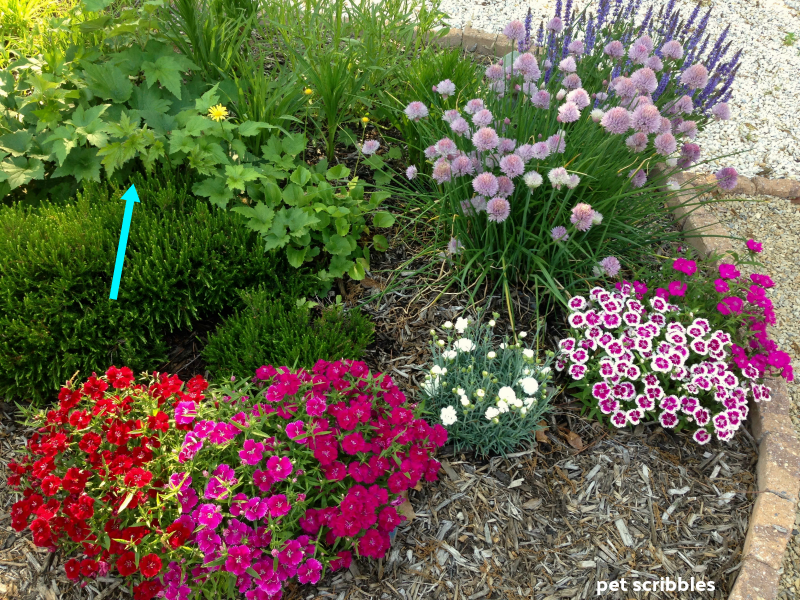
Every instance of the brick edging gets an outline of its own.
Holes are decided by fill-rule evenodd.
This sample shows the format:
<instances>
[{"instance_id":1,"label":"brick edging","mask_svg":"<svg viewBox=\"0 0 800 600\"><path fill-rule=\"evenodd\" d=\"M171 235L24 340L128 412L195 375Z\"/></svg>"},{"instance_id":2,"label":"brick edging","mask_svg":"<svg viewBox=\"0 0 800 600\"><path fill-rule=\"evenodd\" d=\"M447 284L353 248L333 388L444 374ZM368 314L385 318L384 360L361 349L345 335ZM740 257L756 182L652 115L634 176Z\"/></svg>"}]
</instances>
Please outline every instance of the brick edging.
<instances>
[{"instance_id":1,"label":"brick edging","mask_svg":"<svg viewBox=\"0 0 800 600\"><path fill-rule=\"evenodd\" d=\"M752 403L748 421L759 451L756 469L757 495L741 555L741 568L728 600L775 600L778 592L782 562L794 525L800 487L800 444L789 417L791 402L785 383L781 379L769 378L767 382L772 389L772 399L768 402ZM696 236L687 238L687 242L705 256L714 253L722 255L733 250L728 234L707 210L692 200L698 195L693 189L715 183L713 175L685 172L673 177L683 186L669 204L685 232L697 231ZM494 34L474 29L468 21L463 30L451 29L436 42L443 47L461 47L467 52L485 56L503 57L514 48L512 41L502 34ZM739 175L736 187L726 194L778 196L800 205L800 182L790 179L747 178Z\"/></svg>"}]
</instances>

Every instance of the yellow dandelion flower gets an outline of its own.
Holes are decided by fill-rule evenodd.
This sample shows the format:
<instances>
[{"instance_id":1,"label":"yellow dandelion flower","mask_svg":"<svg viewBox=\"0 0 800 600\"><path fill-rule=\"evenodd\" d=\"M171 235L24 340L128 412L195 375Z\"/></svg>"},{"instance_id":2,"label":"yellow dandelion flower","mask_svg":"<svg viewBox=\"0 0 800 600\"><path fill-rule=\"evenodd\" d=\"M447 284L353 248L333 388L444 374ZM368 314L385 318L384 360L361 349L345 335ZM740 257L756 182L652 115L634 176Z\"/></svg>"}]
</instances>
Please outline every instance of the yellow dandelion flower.
<instances>
[{"instance_id":1,"label":"yellow dandelion flower","mask_svg":"<svg viewBox=\"0 0 800 600\"><path fill-rule=\"evenodd\" d=\"M208 116L213 120L218 122L227 118L228 114L229 114L227 108L220 104L210 108L208 111Z\"/></svg>"},{"instance_id":2,"label":"yellow dandelion flower","mask_svg":"<svg viewBox=\"0 0 800 600\"><path fill-rule=\"evenodd\" d=\"M367 124L369 122L369 118L365 116L361 118L361 120L363 124Z\"/></svg>"},{"instance_id":3,"label":"yellow dandelion flower","mask_svg":"<svg viewBox=\"0 0 800 600\"><path fill-rule=\"evenodd\" d=\"M304 94L306 95L310 95L313 94L313 90L311 88L307 88L304 90Z\"/></svg>"}]
</instances>

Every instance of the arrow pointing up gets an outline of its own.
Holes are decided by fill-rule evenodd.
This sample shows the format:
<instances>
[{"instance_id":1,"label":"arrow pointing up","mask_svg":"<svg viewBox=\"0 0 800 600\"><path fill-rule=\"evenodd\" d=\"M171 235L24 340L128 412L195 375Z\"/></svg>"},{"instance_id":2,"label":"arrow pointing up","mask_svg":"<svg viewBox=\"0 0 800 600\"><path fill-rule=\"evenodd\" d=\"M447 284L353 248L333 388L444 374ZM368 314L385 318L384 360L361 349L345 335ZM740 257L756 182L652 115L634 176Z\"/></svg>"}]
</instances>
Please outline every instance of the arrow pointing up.
<instances>
[{"instance_id":1,"label":"arrow pointing up","mask_svg":"<svg viewBox=\"0 0 800 600\"><path fill-rule=\"evenodd\" d=\"M122 196L122 200L126 201L125 209L113 276L110 295L110 299L117 299L128 238L134 203L140 202L135 185L131 185Z\"/></svg>"}]
</instances>

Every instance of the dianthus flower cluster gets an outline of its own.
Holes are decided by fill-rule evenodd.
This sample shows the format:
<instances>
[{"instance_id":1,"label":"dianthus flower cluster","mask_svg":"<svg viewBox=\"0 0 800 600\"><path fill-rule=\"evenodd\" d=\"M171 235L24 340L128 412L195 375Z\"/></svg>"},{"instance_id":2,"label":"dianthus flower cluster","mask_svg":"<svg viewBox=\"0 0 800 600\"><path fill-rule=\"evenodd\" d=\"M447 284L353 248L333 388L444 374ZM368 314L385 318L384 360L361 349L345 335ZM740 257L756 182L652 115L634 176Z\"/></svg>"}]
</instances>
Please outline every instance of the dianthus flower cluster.
<instances>
[{"instance_id":1,"label":"dianthus flower cluster","mask_svg":"<svg viewBox=\"0 0 800 600\"><path fill-rule=\"evenodd\" d=\"M64 565L70 580L103 576L114 570L134 583L134 600L149 600L157 595L173 600L185 600L204 589L218 589L223 577L235 576L237 589L250 599L277 600L286 581L295 576L300 583L316 583L325 571L349 567L353 549L360 555L381 558L389 546L390 535L404 519L398 510L409 488L436 479L439 464L430 455L448 439L442 425L428 426L388 376L370 374L364 362L319 362L311 372L266 366L257 369L254 379L211 391L200 376L184 384L176 376L156 375L149 385L133 383L131 370L112 367L102 379L94 375L79 388L63 387L57 409L32 418L43 425L28 444L29 456L11 466L10 485L22 489L22 499L12 506L12 524L18 531L30 526L36 544L54 550L60 546L74 556Z\"/></svg>"},{"instance_id":2,"label":"dianthus flower cluster","mask_svg":"<svg viewBox=\"0 0 800 600\"><path fill-rule=\"evenodd\" d=\"M102 378L94 374L80 386L67 385L60 390L57 408L29 416L31 422L40 426L27 443L28 456L12 464L8 484L22 491L22 498L11 507L12 525L17 532L30 527L35 545L55 551L59 546L73 551L77 547L84 556L70 558L65 564L66 576L72 580L104 576L115 569L120 575L140 581L134 588L135 600L148 600L163 588L156 578L162 567L162 548L155 546L141 547L142 539L162 534L152 512L155 497L163 487L166 473L161 442L172 432L187 428L185 415L192 413L203 399L208 383L199 375L185 384L175 376L158 375L147 385L135 383L131 369L111 366ZM144 511L145 519L137 521L135 509Z\"/></svg>"},{"instance_id":3,"label":"dianthus flower cluster","mask_svg":"<svg viewBox=\"0 0 800 600\"><path fill-rule=\"evenodd\" d=\"M757 402L770 400L770 388L762 381L769 373L779 374L791 382L793 378L789 357L766 337L766 326L774 317L764 291L772 283L766 275L752 275L752 286L734 288L728 283L741 275L733 264L723 264L710 294L724 296L717 306L708 310L693 304L707 296L710 280L691 279L698 269L694 261L678 258L672 268L684 275L649 294L645 284L618 283L615 291L594 287L587 299L578 295L569 301L571 337L560 340L556 370L564 370L585 389L584 401L605 416L615 428L638 423L643 419L656 418L664 428L689 427L696 442L704 445L714 436L728 442L748 415L750 399ZM743 342L741 331L749 326L750 332ZM744 289L747 298L738 296Z\"/></svg>"}]
</instances>

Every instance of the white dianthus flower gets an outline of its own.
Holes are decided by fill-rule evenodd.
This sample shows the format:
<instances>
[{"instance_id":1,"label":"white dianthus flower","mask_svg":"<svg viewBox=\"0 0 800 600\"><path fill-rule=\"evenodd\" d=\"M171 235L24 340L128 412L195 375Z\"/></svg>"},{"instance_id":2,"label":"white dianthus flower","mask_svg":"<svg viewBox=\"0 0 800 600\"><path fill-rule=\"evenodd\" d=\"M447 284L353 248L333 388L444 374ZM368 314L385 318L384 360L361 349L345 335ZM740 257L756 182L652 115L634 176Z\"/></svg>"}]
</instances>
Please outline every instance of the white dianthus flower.
<instances>
[{"instance_id":1,"label":"white dianthus flower","mask_svg":"<svg viewBox=\"0 0 800 600\"><path fill-rule=\"evenodd\" d=\"M496 325L496 321L494 320L490 320L488 323L490 327L494 327Z\"/></svg>"},{"instance_id":2,"label":"white dianthus flower","mask_svg":"<svg viewBox=\"0 0 800 600\"><path fill-rule=\"evenodd\" d=\"M439 377L432 378L428 377L422 384L422 389L427 395L432 396L436 393L439 387L440 383Z\"/></svg>"},{"instance_id":3,"label":"white dianthus flower","mask_svg":"<svg viewBox=\"0 0 800 600\"><path fill-rule=\"evenodd\" d=\"M444 426L448 426L451 425L457 421L457 415L454 407L448 406L441 409L440 418Z\"/></svg>"},{"instance_id":4,"label":"white dianthus flower","mask_svg":"<svg viewBox=\"0 0 800 600\"><path fill-rule=\"evenodd\" d=\"M470 352L475 348L475 344L470 339L466 338L460 338L453 344L456 349L462 352Z\"/></svg>"},{"instance_id":5,"label":"white dianthus flower","mask_svg":"<svg viewBox=\"0 0 800 600\"><path fill-rule=\"evenodd\" d=\"M464 389L459 387L460 388L455 389L454 392L455 394L460 396L465 394L465 390Z\"/></svg>"},{"instance_id":6,"label":"white dianthus flower","mask_svg":"<svg viewBox=\"0 0 800 600\"><path fill-rule=\"evenodd\" d=\"M498 416L501 412L495 407L488 407L486 410L485 415L486 419L491 420Z\"/></svg>"},{"instance_id":7,"label":"white dianthus flower","mask_svg":"<svg viewBox=\"0 0 800 600\"><path fill-rule=\"evenodd\" d=\"M517 398L509 403L516 408L522 408L523 404L522 400L518 398Z\"/></svg>"},{"instance_id":8,"label":"white dianthus flower","mask_svg":"<svg viewBox=\"0 0 800 600\"><path fill-rule=\"evenodd\" d=\"M527 409L528 408L524 407L520 409L520 413L523 417L524 416L527 414Z\"/></svg>"},{"instance_id":9,"label":"white dianthus flower","mask_svg":"<svg viewBox=\"0 0 800 600\"><path fill-rule=\"evenodd\" d=\"M497 407L500 413L505 413L509 411L509 407L507 402L501 400L497 402Z\"/></svg>"},{"instance_id":10,"label":"white dianthus flower","mask_svg":"<svg viewBox=\"0 0 800 600\"><path fill-rule=\"evenodd\" d=\"M459 399L462 405L466 407L469 406L470 402L467 396L465 395L461 395Z\"/></svg>"},{"instance_id":11,"label":"white dianthus flower","mask_svg":"<svg viewBox=\"0 0 800 600\"><path fill-rule=\"evenodd\" d=\"M531 349L523 349L523 356L527 359L533 359L534 355L534 351Z\"/></svg>"},{"instance_id":12,"label":"white dianthus flower","mask_svg":"<svg viewBox=\"0 0 800 600\"><path fill-rule=\"evenodd\" d=\"M501 343L499 346L500 349L506 349L507 345L505 343Z\"/></svg>"},{"instance_id":13,"label":"white dianthus flower","mask_svg":"<svg viewBox=\"0 0 800 600\"><path fill-rule=\"evenodd\" d=\"M443 325L443 329L449 329L453 328L453 323L450 321L446 321Z\"/></svg>"},{"instance_id":14,"label":"white dianthus flower","mask_svg":"<svg viewBox=\"0 0 800 600\"><path fill-rule=\"evenodd\" d=\"M526 397L524 400L525 407L529 407L537 403L537 402L536 398L530 397Z\"/></svg>"},{"instance_id":15,"label":"white dianthus flower","mask_svg":"<svg viewBox=\"0 0 800 600\"><path fill-rule=\"evenodd\" d=\"M459 317L455 324L455 328L459 334L463 334L469 324L469 320L465 318Z\"/></svg>"},{"instance_id":16,"label":"white dianthus flower","mask_svg":"<svg viewBox=\"0 0 800 600\"><path fill-rule=\"evenodd\" d=\"M551 370L551 368L549 367L545 367L541 369L540 373L545 374L549 373Z\"/></svg>"},{"instance_id":17,"label":"white dianthus flower","mask_svg":"<svg viewBox=\"0 0 800 600\"><path fill-rule=\"evenodd\" d=\"M430 373L435 376L437 376L442 375L446 373L446 369L444 369L438 365L434 365L430 370Z\"/></svg>"},{"instance_id":18,"label":"white dianthus flower","mask_svg":"<svg viewBox=\"0 0 800 600\"><path fill-rule=\"evenodd\" d=\"M447 360L452 360L456 358L458 353L454 350L447 350L442 353L443 358Z\"/></svg>"},{"instance_id":19,"label":"white dianthus flower","mask_svg":"<svg viewBox=\"0 0 800 600\"><path fill-rule=\"evenodd\" d=\"M491 351L487 354L487 358L489 359L493 359L497 357L496 352L492 351Z\"/></svg>"},{"instance_id":20,"label":"white dianthus flower","mask_svg":"<svg viewBox=\"0 0 800 600\"><path fill-rule=\"evenodd\" d=\"M498 397L503 401L511 401L516 399L516 395L512 387L506 386L502 386L498 392Z\"/></svg>"},{"instance_id":21,"label":"white dianthus flower","mask_svg":"<svg viewBox=\"0 0 800 600\"><path fill-rule=\"evenodd\" d=\"M527 337L527 332L523 331L519 333L518 336L521 339L523 339Z\"/></svg>"},{"instance_id":22,"label":"white dianthus flower","mask_svg":"<svg viewBox=\"0 0 800 600\"><path fill-rule=\"evenodd\" d=\"M445 341L440 339L440 340L437 341L437 345L440 345L438 346L443 347L445 345Z\"/></svg>"},{"instance_id":23,"label":"white dianthus flower","mask_svg":"<svg viewBox=\"0 0 800 600\"><path fill-rule=\"evenodd\" d=\"M479 389L474 393L480 398L486 397L485 396L485 390L481 389Z\"/></svg>"},{"instance_id":24,"label":"white dianthus flower","mask_svg":"<svg viewBox=\"0 0 800 600\"><path fill-rule=\"evenodd\" d=\"M539 389L539 385L537 380L531 377L526 377L518 381L519 384L527 395L532 395L536 393Z\"/></svg>"}]
</instances>

